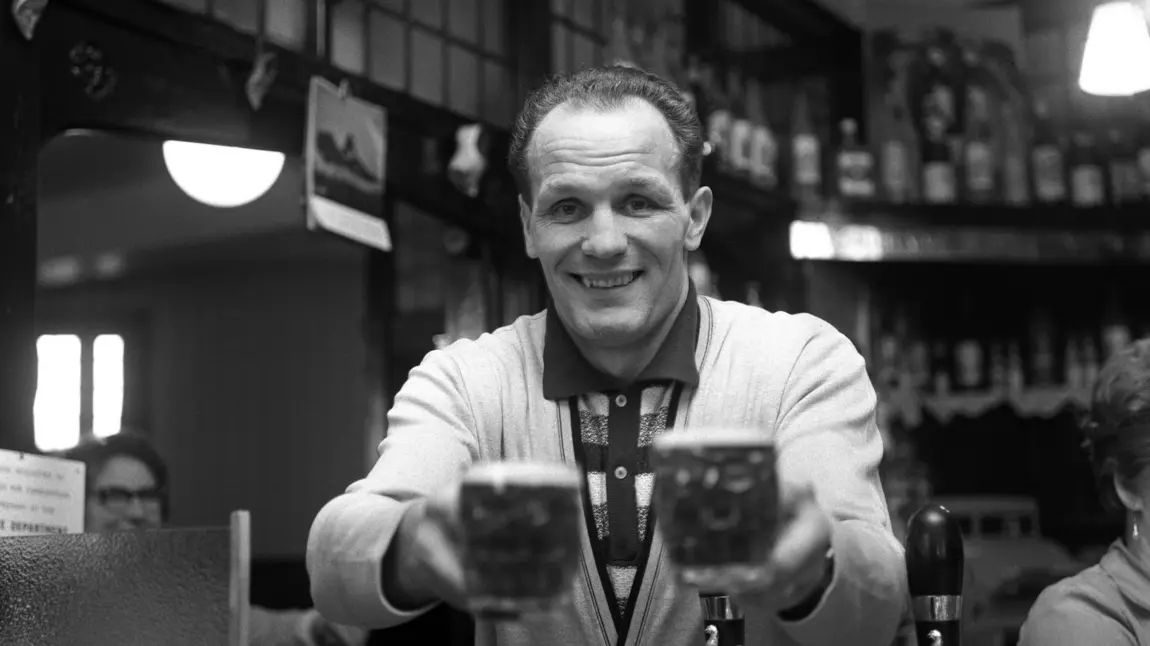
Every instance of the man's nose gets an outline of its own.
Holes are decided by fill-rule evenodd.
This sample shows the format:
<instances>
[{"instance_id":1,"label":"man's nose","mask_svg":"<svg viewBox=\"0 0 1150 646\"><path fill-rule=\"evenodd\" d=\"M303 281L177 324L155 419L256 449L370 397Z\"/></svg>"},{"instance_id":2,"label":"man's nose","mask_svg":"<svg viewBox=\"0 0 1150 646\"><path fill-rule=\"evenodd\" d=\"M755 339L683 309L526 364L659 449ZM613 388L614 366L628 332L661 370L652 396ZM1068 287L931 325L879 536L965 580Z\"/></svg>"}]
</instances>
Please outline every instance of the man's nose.
<instances>
[{"instance_id":1,"label":"man's nose","mask_svg":"<svg viewBox=\"0 0 1150 646\"><path fill-rule=\"evenodd\" d=\"M138 497L133 497L129 502L124 512L125 516L131 519L140 519L145 517L146 513L143 501Z\"/></svg>"},{"instance_id":2,"label":"man's nose","mask_svg":"<svg viewBox=\"0 0 1150 646\"><path fill-rule=\"evenodd\" d=\"M617 215L609 208L600 208L587 221L588 231L582 247L583 252L589 256L599 258L609 258L625 253L628 244L627 237L621 226Z\"/></svg>"}]
</instances>

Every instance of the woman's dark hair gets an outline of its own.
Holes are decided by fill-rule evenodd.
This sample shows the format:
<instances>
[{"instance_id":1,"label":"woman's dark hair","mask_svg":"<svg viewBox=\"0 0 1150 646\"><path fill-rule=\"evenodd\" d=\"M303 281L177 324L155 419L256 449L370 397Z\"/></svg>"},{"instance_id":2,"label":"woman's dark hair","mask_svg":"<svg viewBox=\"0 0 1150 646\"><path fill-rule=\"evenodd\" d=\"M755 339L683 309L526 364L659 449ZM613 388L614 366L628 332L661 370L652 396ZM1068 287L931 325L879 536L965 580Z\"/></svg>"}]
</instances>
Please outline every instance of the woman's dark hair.
<instances>
[{"instance_id":1,"label":"woman's dark hair","mask_svg":"<svg viewBox=\"0 0 1150 646\"><path fill-rule=\"evenodd\" d=\"M1082 446L1087 450L1103 505L1110 511L1125 510L1115 488L1117 478L1127 482L1134 480L1150 462L1150 337L1135 342L1114 354L1102 368L1094 387L1089 414L1083 425L1085 440Z\"/></svg>"},{"instance_id":2,"label":"woman's dark hair","mask_svg":"<svg viewBox=\"0 0 1150 646\"><path fill-rule=\"evenodd\" d=\"M508 160L509 169L524 200L531 202L531 189L527 155L529 146L536 129L546 116L557 107L569 103L574 107L605 111L622 107L632 100L645 101L659 111L666 120L678 149L679 176L683 197L689 200L697 189L701 180L704 145L701 123L694 107L675 84L658 76L636 68L621 66L605 66L585 69L571 74L556 76L531 92L513 125Z\"/></svg>"},{"instance_id":3,"label":"woman's dark hair","mask_svg":"<svg viewBox=\"0 0 1150 646\"><path fill-rule=\"evenodd\" d=\"M168 469L165 461L148 439L139 433L123 429L120 433L103 438L90 437L71 449L62 453L61 457L82 462L86 465L87 487L91 491L94 480L110 460L117 457L128 457L139 461L150 471L160 495L162 520L167 520L169 507L168 476Z\"/></svg>"}]
</instances>

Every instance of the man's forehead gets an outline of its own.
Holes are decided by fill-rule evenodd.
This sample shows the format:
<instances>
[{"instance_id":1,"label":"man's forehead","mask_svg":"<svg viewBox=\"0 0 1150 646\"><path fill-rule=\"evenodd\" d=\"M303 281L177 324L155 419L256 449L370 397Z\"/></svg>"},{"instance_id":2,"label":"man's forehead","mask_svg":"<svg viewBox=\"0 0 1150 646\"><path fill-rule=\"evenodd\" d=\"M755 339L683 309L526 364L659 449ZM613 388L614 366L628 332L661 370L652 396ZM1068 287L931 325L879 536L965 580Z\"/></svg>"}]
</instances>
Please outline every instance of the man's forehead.
<instances>
[{"instance_id":1,"label":"man's forehead","mask_svg":"<svg viewBox=\"0 0 1150 646\"><path fill-rule=\"evenodd\" d=\"M678 149L670 128L665 119L654 107L641 100L632 100L616 108L602 109L595 106L581 106L568 103L555 108L540 122L531 140L527 155L533 182L570 162L587 165L628 163L646 166L649 171L675 172L678 161Z\"/></svg>"}]
</instances>

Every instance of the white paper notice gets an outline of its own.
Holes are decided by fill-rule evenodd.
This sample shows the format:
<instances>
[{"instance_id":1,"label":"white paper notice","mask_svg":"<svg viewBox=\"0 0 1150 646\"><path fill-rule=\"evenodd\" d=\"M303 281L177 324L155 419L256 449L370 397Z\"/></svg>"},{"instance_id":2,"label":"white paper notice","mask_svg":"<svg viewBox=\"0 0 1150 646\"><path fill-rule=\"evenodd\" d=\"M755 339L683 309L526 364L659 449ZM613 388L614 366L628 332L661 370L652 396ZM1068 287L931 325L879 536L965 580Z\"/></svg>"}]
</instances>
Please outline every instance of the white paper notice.
<instances>
[{"instance_id":1,"label":"white paper notice","mask_svg":"<svg viewBox=\"0 0 1150 646\"><path fill-rule=\"evenodd\" d=\"M0 536L11 536L56 533L83 533L85 494L85 465L81 462L4 450L0 450Z\"/></svg>"}]
</instances>

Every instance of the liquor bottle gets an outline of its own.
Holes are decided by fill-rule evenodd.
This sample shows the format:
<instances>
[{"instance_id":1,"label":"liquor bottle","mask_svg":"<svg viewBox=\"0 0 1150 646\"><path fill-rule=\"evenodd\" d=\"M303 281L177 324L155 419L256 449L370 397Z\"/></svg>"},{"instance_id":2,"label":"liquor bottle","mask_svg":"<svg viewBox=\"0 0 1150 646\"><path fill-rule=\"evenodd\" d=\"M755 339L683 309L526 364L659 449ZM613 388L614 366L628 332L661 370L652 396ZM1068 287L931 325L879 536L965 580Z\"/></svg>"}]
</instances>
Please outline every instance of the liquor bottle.
<instances>
[{"instance_id":1,"label":"liquor bottle","mask_svg":"<svg viewBox=\"0 0 1150 646\"><path fill-rule=\"evenodd\" d=\"M1025 389L1025 376L1021 350L1017 342L1011 342L1009 346L1007 360L1007 374L1008 392L1013 395L1020 395Z\"/></svg>"},{"instance_id":2,"label":"liquor bottle","mask_svg":"<svg viewBox=\"0 0 1150 646\"><path fill-rule=\"evenodd\" d=\"M997 201L1000 156L994 138L991 109L992 97L991 93L995 81L984 66L976 45L968 44L962 49L967 75L965 86L965 125L963 170L964 186L963 195L966 201L983 204Z\"/></svg>"},{"instance_id":3,"label":"liquor bottle","mask_svg":"<svg viewBox=\"0 0 1150 646\"><path fill-rule=\"evenodd\" d=\"M1003 345L997 342L991 344L990 357L990 387L993 392L1003 394L1008 393L1008 376L1007 357Z\"/></svg>"},{"instance_id":4,"label":"liquor bottle","mask_svg":"<svg viewBox=\"0 0 1150 646\"><path fill-rule=\"evenodd\" d=\"M1038 98L1034 103L1035 120L1034 140L1031 155L1035 184L1034 195L1038 202L1046 204L1062 203L1066 198L1066 188L1065 169L1062 143L1059 137L1055 134L1046 102Z\"/></svg>"},{"instance_id":5,"label":"liquor bottle","mask_svg":"<svg viewBox=\"0 0 1150 646\"><path fill-rule=\"evenodd\" d=\"M1080 207L1092 207L1105 204L1105 182L1102 165L1099 161L1092 134L1086 131L1079 131L1074 134L1070 160L1072 203Z\"/></svg>"},{"instance_id":6,"label":"liquor bottle","mask_svg":"<svg viewBox=\"0 0 1150 646\"><path fill-rule=\"evenodd\" d=\"M728 73L727 88L732 114L732 123L730 132L729 153L727 160L729 168L733 175L740 177L748 177L750 169L750 147L752 126L747 114L743 79L732 69Z\"/></svg>"},{"instance_id":7,"label":"liquor bottle","mask_svg":"<svg viewBox=\"0 0 1150 646\"><path fill-rule=\"evenodd\" d=\"M801 201L809 201L820 197L822 185L822 166L820 141L811 119L808 93L810 88L800 88L793 106L792 125L792 182L797 199Z\"/></svg>"},{"instance_id":8,"label":"liquor bottle","mask_svg":"<svg viewBox=\"0 0 1150 646\"><path fill-rule=\"evenodd\" d=\"M958 109L959 95L951 74L948 50L940 39L928 41L919 73L915 75L911 91L915 114L915 128L919 135L921 149L923 197L927 203L954 203L957 198L957 181L953 145L954 131L960 127Z\"/></svg>"},{"instance_id":9,"label":"liquor bottle","mask_svg":"<svg viewBox=\"0 0 1150 646\"><path fill-rule=\"evenodd\" d=\"M933 377L933 385L932 390L933 394L939 397L949 396L953 392L952 381L952 357L949 346L945 341L938 340L933 343L931 353L931 365Z\"/></svg>"},{"instance_id":10,"label":"liquor bottle","mask_svg":"<svg viewBox=\"0 0 1150 646\"><path fill-rule=\"evenodd\" d=\"M1097 379L1100 368L1100 364L1098 350L1096 342L1092 335L1088 335L1081 341L1082 354L1083 376L1083 386L1087 388L1092 388Z\"/></svg>"},{"instance_id":11,"label":"liquor bottle","mask_svg":"<svg viewBox=\"0 0 1150 646\"><path fill-rule=\"evenodd\" d=\"M1108 173L1110 180L1110 188L1111 202L1118 205L1137 203L1141 201L1138 163L1134 147L1118 128L1109 129L1108 154Z\"/></svg>"},{"instance_id":12,"label":"liquor bottle","mask_svg":"<svg viewBox=\"0 0 1150 646\"><path fill-rule=\"evenodd\" d=\"M914 179L918 174L912 163L912 150L916 150L913 128L907 119L905 109L892 93L888 93L885 98L886 113L889 118L880 153L882 187L885 198L892 203L899 204L914 201L913 193Z\"/></svg>"},{"instance_id":13,"label":"liquor bottle","mask_svg":"<svg viewBox=\"0 0 1150 646\"><path fill-rule=\"evenodd\" d=\"M1136 144L1137 150L1136 154L1140 187L1140 194L1143 202L1150 202L1150 101L1145 101L1140 104L1139 117L1137 121Z\"/></svg>"},{"instance_id":14,"label":"liquor bottle","mask_svg":"<svg viewBox=\"0 0 1150 646\"><path fill-rule=\"evenodd\" d=\"M730 150L733 119L732 107L727 93L710 70L704 70L703 78L710 81L712 89L708 93L707 140L711 145L715 166L722 172L728 174L732 173L729 161L731 154Z\"/></svg>"},{"instance_id":15,"label":"liquor bottle","mask_svg":"<svg viewBox=\"0 0 1150 646\"><path fill-rule=\"evenodd\" d=\"M1026 126L1018 109L1013 101L1007 99L1000 104L1000 116L1003 126L1003 176L1005 199L1006 203L1012 206L1025 206L1031 203L1031 193L1027 162L1027 145Z\"/></svg>"},{"instance_id":16,"label":"liquor bottle","mask_svg":"<svg viewBox=\"0 0 1150 646\"><path fill-rule=\"evenodd\" d=\"M1071 390L1079 390L1085 386L1084 371L1078 340L1072 336L1067 339L1065 351L1065 374L1064 378L1066 387Z\"/></svg>"},{"instance_id":17,"label":"liquor bottle","mask_svg":"<svg viewBox=\"0 0 1150 646\"><path fill-rule=\"evenodd\" d=\"M842 143L837 158L838 191L843 198L851 200L869 200L875 196L874 161L872 153L857 142L857 123L852 119L844 119L841 124Z\"/></svg>"},{"instance_id":18,"label":"liquor bottle","mask_svg":"<svg viewBox=\"0 0 1150 646\"><path fill-rule=\"evenodd\" d=\"M1048 314L1043 311L1037 311L1033 316L1030 329L1031 349L1030 363L1032 371L1032 383L1037 386L1052 386L1055 382L1055 358L1054 331Z\"/></svg>"},{"instance_id":19,"label":"liquor bottle","mask_svg":"<svg viewBox=\"0 0 1150 646\"><path fill-rule=\"evenodd\" d=\"M760 83L753 79L748 82L746 95L747 107L747 114L752 126L749 148L749 172L752 183L766 190L772 190L778 187L778 142L769 125L765 105L766 96Z\"/></svg>"}]
</instances>

